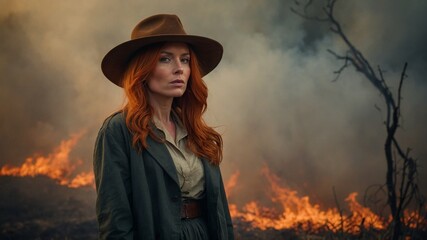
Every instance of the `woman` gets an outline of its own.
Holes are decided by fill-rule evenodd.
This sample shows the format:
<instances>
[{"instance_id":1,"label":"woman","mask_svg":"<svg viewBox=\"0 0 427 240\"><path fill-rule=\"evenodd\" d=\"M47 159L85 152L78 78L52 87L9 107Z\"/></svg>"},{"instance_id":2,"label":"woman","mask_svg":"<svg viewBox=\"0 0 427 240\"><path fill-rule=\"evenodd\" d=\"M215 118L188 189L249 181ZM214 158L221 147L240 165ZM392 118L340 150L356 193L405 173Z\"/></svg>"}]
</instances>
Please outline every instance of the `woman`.
<instances>
[{"instance_id":1,"label":"woman","mask_svg":"<svg viewBox=\"0 0 427 240\"><path fill-rule=\"evenodd\" d=\"M208 38L186 34L178 16L161 14L144 19L134 28L130 40L115 47L103 58L102 69L106 77L115 84L123 88L128 101L122 110L108 117L99 131L94 150L94 169L97 192L96 210L99 226L99 239L234 239L232 225L219 166L222 158L222 137L203 122L202 115L206 108L207 88L201 77L214 69L221 60L223 50L219 43Z\"/></svg>"}]
</instances>

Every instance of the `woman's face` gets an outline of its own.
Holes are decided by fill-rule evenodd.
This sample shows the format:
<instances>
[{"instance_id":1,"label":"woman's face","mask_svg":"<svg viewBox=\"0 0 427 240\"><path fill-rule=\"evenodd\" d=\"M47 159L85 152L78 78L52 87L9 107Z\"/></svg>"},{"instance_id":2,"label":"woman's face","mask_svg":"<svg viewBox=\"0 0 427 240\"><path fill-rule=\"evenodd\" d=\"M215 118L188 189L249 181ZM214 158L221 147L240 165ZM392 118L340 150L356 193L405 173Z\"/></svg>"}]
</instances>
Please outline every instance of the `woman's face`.
<instances>
[{"instance_id":1,"label":"woman's face","mask_svg":"<svg viewBox=\"0 0 427 240\"><path fill-rule=\"evenodd\" d=\"M187 44L183 43L166 43L160 50L159 58L156 66L150 79L148 79L148 86L151 94L169 98L180 97L184 94L191 71L190 66L190 53Z\"/></svg>"}]
</instances>

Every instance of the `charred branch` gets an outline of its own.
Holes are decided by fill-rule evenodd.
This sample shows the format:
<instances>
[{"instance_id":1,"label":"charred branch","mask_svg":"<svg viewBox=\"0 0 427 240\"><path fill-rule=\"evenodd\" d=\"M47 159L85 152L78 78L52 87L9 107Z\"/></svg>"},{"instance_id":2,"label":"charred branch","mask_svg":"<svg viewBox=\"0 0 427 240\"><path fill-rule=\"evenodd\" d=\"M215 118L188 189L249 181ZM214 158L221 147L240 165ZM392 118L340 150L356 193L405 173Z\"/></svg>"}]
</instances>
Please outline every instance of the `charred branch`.
<instances>
[{"instance_id":1,"label":"charred branch","mask_svg":"<svg viewBox=\"0 0 427 240\"><path fill-rule=\"evenodd\" d=\"M404 211L410 204L415 199L424 206L424 201L418 189L417 181L417 166L416 162L410 155L410 148L404 151L396 137L396 133L400 125L401 112L402 90L404 79L407 77L406 72L408 64L405 63L399 80L396 99L391 91L384 76L384 72L379 65L376 73L368 60L355 46L344 31L341 24L336 18L334 13L337 0L325 0L325 6L322 8L323 16L314 16L309 14L309 9L313 4L314 0L307 0L303 5L298 1L294 2L302 11L292 8L291 11L305 19L329 24L330 31L343 41L347 49L346 54L339 54L332 50L328 49L328 52L334 56L339 61L344 62L339 69L333 72L336 76L333 81L337 80L343 71L349 67L353 66L356 71L360 73L378 90L384 101L386 108L385 124L387 135L384 144L384 149L386 164L386 181L384 185L387 190L387 201L393 220L391 224L392 230L391 239L399 239L402 235L402 220ZM375 105L378 110L381 109Z\"/></svg>"}]
</instances>

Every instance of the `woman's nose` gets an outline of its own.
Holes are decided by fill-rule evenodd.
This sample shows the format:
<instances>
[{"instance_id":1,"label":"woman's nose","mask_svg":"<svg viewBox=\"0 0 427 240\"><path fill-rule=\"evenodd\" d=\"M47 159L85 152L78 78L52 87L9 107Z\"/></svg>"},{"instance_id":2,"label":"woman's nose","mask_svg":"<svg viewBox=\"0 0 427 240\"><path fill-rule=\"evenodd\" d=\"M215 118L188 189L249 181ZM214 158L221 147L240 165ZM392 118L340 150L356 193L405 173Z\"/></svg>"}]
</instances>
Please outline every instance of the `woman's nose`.
<instances>
[{"instance_id":1,"label":"woman's nose","mask_svg":"<svg viewBox=\"0 0 427 240\"><path fill-rule=\"evenodd\" d=\"M182 74L183 72L183 67L181 62L180 61L176 61L176 63L174 71L175 74Z\"/></svg>"}]
</instances>

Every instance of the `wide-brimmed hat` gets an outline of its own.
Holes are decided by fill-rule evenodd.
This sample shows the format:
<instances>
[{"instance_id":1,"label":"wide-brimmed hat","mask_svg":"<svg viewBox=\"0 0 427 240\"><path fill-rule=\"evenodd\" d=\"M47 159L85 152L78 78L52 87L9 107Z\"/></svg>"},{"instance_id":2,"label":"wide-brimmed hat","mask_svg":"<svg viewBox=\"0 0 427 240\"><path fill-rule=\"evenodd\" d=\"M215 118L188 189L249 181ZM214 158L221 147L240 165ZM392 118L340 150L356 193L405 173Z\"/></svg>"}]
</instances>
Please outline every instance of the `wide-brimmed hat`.
<instances>
[{"instance_id":1,"label":"wide-brimmed hat","mask_svg":"<svg viewBox=\"0 0 427 240\"><path fill-rule=\"evenodd\" d=\"M180 20L177 15L163 14L159 14L147 18L138 23L133 30L131 34L131 40L125 42L115 47L106 54L102 61L101 67L104 74L110 81L122 88L122 76L130 60L138 50L151 44L163 42L182 42L187 43L197 56L199 63L202 76L204 76L213 70L219 63L222 57L223 51L222 45L218 42L212 39L205 37L193 35L187 35Z\"/></svg>"}]
</instances>

